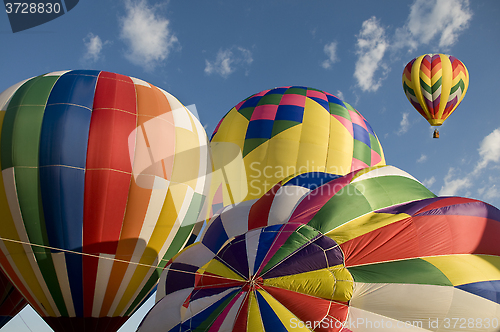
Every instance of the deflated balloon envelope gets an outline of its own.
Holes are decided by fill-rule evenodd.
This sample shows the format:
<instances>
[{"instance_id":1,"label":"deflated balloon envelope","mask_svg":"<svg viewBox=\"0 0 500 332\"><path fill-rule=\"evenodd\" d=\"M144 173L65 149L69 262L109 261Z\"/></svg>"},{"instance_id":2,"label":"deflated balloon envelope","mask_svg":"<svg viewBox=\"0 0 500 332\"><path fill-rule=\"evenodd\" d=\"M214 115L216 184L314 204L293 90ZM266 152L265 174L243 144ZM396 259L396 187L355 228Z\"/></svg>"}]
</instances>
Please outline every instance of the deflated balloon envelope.
<instances>
[{"instance_id":1,"label":"deflated balloon envelope","mask_svg":"<svg viewBox=\"0 0 500 332\"><path fill-rule=\"evenodd\" d=\"M238 331L316 330L321 331L375 331L374 325L385 330L399 326L413 330L420 328L434 331L436 322L442 326L454 318L467 320L471 317L486 331L497 331L500 314L500 249L496 243L500 233L500 210L483 202L461 197L437 197L410 175L392 166L384 166L355 171L342 177L310 173L279 183L261 198L225 208L215 216L205 231L200 242L185 249L170 261L160 279L156 303L141 324L139 331L176 331L189 329L199 331L233 330ZM460 327L447 324L449 331L460 331Z\"/></svg>"},{"instance_id":2,"label":"deflated balloon envelope","mask_svg":"<svg viewBox=\"0 0 500 332\"><path fill-rule=\"evenodd\" d=\"M20 82L0 95L1 147L0 208L1 220L0 237L20 242L1 241L0 263L18 289L40 315L57 331L116 331L137 308L155 286L159 275L157 269L184 246L195 224L204 199L205 176L209 166L206 135L199 121L172 95L144 81L126 76L102 71L83 70L51 73Z\"/></svg>"}]
</instances>

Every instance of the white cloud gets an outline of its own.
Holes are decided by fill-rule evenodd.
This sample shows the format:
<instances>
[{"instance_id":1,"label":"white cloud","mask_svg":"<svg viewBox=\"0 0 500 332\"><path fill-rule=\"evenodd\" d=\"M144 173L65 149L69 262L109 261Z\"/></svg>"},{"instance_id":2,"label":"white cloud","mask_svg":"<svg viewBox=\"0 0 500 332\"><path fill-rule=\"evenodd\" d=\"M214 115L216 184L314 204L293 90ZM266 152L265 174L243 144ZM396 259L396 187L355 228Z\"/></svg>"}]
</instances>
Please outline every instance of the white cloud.
<instances>
[{"instance_id":1,"label":"white cloud","mask_svg":"<svg viewBox=\"0 0 500 332\"><path fill-rule=\"evenodd\" d=\"M494 184L494 185L482 187L483 188L478 189L478 194L481 195L484 200L492 200L498 198L500 198L500 191L499 191L497 186Z\"/></svg>"},{"instance_id":2,"label":"white cloud","mask_svg":"<svg viewBox=\"0 0 500 332\"><path fill-rule=\"evenodd\" d=\"M452 167L444 178L444 184L441 188L439 195L455 195L465 189L472 187L473 183L477 183L479 180L481 175L487 170L493 170L499 167L500 159L500 127L494 130L483 139L478 150L479 154L479 160L473 170L464 176L459 176L456 174L460 171ZM498 177L489 176L487 180L483 180L483 187L477 189L477 193L483 198L481 199L490 200L500 198L500 191L496 185ZM467 196L471 194L468 191L464 193Z\"/></svg>"},{"instance_id":3,"label":"white cloud","mask_svg":"<svg viewBox=\"0 0 500 332\"><path fill-rule=\"evenodd\" d=\"M411 6L409 15L405 26L396 30L395 41L394 45L396 48L407 47L411 50L416 49L419 44L429 44L434 41L438 41L439 49L448 48L455 44L461 32L466 29L472 16L472 12L469 7L469 0L416 0Z\"/></svg>"},{"instance_id":4,"label":"white cloud","mask_svg":"<svg viewBox=\"0 0 500 332\"><path fill-rule=\"evenodd\" d=\"M233 47L224 50L220 49L218 52L214 61L205 60L206 65L204 72L210 75L213 74L217 74L225 78L226 78L236 70L236 67L242 66L246 66L250 65L253 61L252 55L251 51L242 47Z\"/></svg>"},{"instance_id":5,"label":"white cloud","mask_svg":"<svg viewBox=\"0 0 500 332\"><path fill-rule=\"evenodd\" d=\"M419 159L417 159L417 163L422 163L426 161L427 160L427 156L423 154L422 153Z\"/></svg>"},{"instance_id":6,"label":"white cloud","mask_svg":"<svg viewBox=\"0 0 500 332\"><path fill-rule=\"evenodd\" d=\"M457 169L450 167L448 172L444 179L444 184L441 188L439 192L439 196L450 196L457 195L461 190L466 189L472 186L472 182L468 176L453 179L456 174Z\"/></svg>"},{"instance_id":7,"label":"white cloud","mask_svg":"<svg viewBox=\"0 0 500 332\"><path fill-rule=\"evenodd\" d=\"M342 100L344 100L344 96L342 92L339 90L337 90L336 97L337 97Z\"/></svg>"},{"instance_id":8,"label":"white cloud","mask_svg":"<svg viewBox=\"0 0 500 332\"><path fill-rule=\"evenodd\" d=\"M82 58L83 62L90 63L94 63L98 61L101 57L101 52L104 45L108 43L107 41L103 43L101 39L98 35L94 35L90 32L83 40L86 50Z\"/></svg>"},{"instance_id":9,"label":"white cloud","mask_svg":"<svg viewBox=\"0 0 500 332\"><path fill-rule=\"evenodd\" d=\"M479 151L480 159L474 169L473 174L477 174L485 168L491 163L500 163L500 128L498 128L484 138L480 145Z\"/></svg>"},{"instance_id":10,"label":"white cloud","mask_svg":"<svg viewBox=\"0 0 500 332\"><path fill-rule=\"evenodd\" d=\"M395 133L399 136L407 132L410 126L409 118L409 114L410 113L406 112L402 114L402 119L400 122L400 126L397 132Z\"/></svg>"},{"instance_id":11,"label":"white cloud","mask_svg":"<svg viewBox=\"0 0 500 332\"><path fill-rule=\"evenodd\" d=\"M163 17L158 14L158 6L149 6L146 0L125 0L126 15L120 19L121 25L121 32L120 37L127 43L129 48L126 54L128 60L137 65L141 66L147 70L152 70L163 61L167 58L173 47L178 43L178 38L169 30L169 20Z\"/></svg>"},{"instance_id":12,"label":"white cloud","mask_svg":"<svg viewBox=\"0 0 500 332\"><path fill-rule=\"evenodd\" d=\"M324 48L324 53L327 55L328 59L324 60L322 63L322 67L326 69L327 69L331 68L332 64L338 61L339 60L336 53L337 49L337 42L332 42L330 43L325 45Z\"/></svg>"},{"instance_id":13,"label":"white cloud","mask_svg":"<svg viewBox=\"0 0 500 332\"><path fill-rule=\"evenodd\" d=\"M383 60L385 55L389 52L395 53L403 48L408 48L409 52L413 51L422 44L429 45L434 49L446 50L455 44L463 31L468 28L472 16L472 12L469 7L469 0L415 0L411 6L405 25L397 28L392 36L387 35L386 30L374 16L363 22L359 35L357 36L356 53L358 57L355 67L354 77L362 91L377 91L388 74L389 68ZM322 65L329 68L330 63L326 60Z\"/></svg>"},{"instance_id":14,"label":"white cloud","mask_svg":"<svg viewBox=\"0 0 500 332\"><path fill-rule=\"evenodd\" d=\"M363 22L361 30L357 37L356 54L358 55L358 59L355 65L355 69L354 76L357 80L358 84L363 91L376 91L381 85L381 83L387 74L389 69L382 61L389 44L385 34L385 30L379 23L375 16ZM382 69L382 74L377 80L375 77L376 72Z\"/></svg>"},{"instance_id":15,"label":"white cloud","mask_svg":"<svg viewBox=\"0 0 500 332\"><path fill-rule=\"evenodd\" d=\"M433 175L431 178L427 179L425 179L422 183L425 187L430 188L436 181L435 177Z\"/></svg>"}]
</instances>

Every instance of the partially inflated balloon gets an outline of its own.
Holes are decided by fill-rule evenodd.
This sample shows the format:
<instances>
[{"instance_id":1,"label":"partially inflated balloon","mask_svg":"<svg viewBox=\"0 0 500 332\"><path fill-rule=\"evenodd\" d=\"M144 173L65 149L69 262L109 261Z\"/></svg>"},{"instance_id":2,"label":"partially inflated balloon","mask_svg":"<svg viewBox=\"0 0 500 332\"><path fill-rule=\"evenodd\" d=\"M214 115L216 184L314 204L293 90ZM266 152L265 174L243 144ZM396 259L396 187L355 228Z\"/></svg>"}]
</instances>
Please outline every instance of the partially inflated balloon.
<instances>
[{"instance_id":1,"label":"partially inflated balloon","mask_svg":"<svg viewBox=\"0 0 500 332\"><path fill-rule=\"evenodd\" d=\"M369 124L362 115L348 104L333 95L316 89L298 86L273 88L255 94L240 102L227 113L217 126L211 139L211 146L215 172L211 193L214 209L243 201L260 197L278 182L292 175L315 171L341 175L369 166L386 165L380 142ZM242 159L239 165L237 159ZM219 173L223 174L217 178Z\"/></svg>"},{"instance_id":2,"label":"partially inflated balloon","mask_svg":"<svg viewBox=\"0 0 500 332\"><path fill-rule=\"evenodd\" d=\"M442 54L424 54L414 59L407 64L403 73L403 88L408 99L417 111L433 126L440 126L455 110L463 99L467 90L469 83L469 75L467 69L463 63L453 56Z\"/></svg>"},{"instance_id":3,"label":"partially inflated balloon","mask_svg":"<svg viewBox=\"0 0 500 332\"><path fill-rule=\"evenodd\" d=\"M500 247L496 244L500 233L500 210L483 202L459 197L437 197L410 175L392 166L368 168L340 177L309 173L278 184L261 198L225 208L209 224L200 242L185 249L170 261L160 279L156 303L138 328L140 332L193 330L198 331L335 331L354 332L382 330L410 331L437 330L437 324L452 332L464 330L453 321L467 322L471 330L497 331L500 318Z\"/></svg>"},{"instance_id":4,"label":"partially inflated balloon","mask_svg":"<svg viewBox=\"0 0 500 332\"><path fill-rule=\"evenodd\" d=\"M172 95L141 80L114 73L84 70L52 73L36 77L11 87L0 96L1 148L0 207L1 222L0 263L15 285L40 315L57 331L115 331L134 311L155 286L161 266L184 246L194 226L204 198L205 178L208 167L206 134L198 120Z\"/></svg>"}]
</instances>

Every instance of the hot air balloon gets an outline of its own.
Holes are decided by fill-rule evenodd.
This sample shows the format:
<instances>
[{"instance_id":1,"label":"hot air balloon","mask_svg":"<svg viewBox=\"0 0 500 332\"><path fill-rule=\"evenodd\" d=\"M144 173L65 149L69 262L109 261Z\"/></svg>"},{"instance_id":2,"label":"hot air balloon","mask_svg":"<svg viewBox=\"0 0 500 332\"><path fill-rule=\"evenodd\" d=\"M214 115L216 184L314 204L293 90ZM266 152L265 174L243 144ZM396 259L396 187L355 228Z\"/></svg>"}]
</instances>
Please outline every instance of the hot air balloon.
<instances>
[{"instance_id":1,"label":"hot air balloon","mask_svg":"<svg viewBox=\"0 0 500 332\"><path fill-rule=\"evenodd\" d=\"M26 306L27 302L18 290L17 290L4 273L0 272L0 329L6 324Z\"/></svg>"},{"instance_id":2,"label":"hot air balloon","mask_svg":"<svg viewBox=\"0 0 500 332\"><path fill-rule=\"evenodd\" d=\"M183 250L168 263L160 279L156 303L140 325L138 332L163 331L337 331L350 332L383 330L408 331L463 330L464 322L470 330L497 331L500 326L500 250L497 241L500 231L500 210L484 202L460 197L437 197L409 174L392 166L361 169L342 177L318 180L316 176L308 176L316 182L312 184L306 177L281 182L259 199L224 208L207 227L200 242Z\"/></svg>"},{"instance_id":3,"label":"hot air balloon","mask_svg":"<svg viewBox=\"0 0 500 332\"><path fill-rule=\"evenodd\" d=\"M404 69L402 78L403 88L408 99L415 109L428 121L431 126L440 126L456 109L464 97L469 84L469 75L467 69L463 63L453 56L442 54L424 54L410 61ZM439 138L439 132L436 127L434 134L434 138Z\"/></svg>"},{"instance_id":4,"label":"hot air balloon","mask_svg":"<svg viewBox=\"0 0 500 332\"><path fill-rule=\"evenodd\" d=\"M323 91L312 88L297 86L270 89L257 93L240 102L228 112L218 124L211 138L212 159L214 163L214 172L210 196L213 213L223 206L261 197L265 193L277 183L290 176L307 172L322 172L341 175L369 166L385 165L384 154L378 138L365 118L351 106L333 95Z\"/></svg>"},{"instance_id":5,"label":"hot air balloon","mask_svg":"<svg viewBox=\"0 0 500 332\"><path fill-rule=\"evenodd\" d=\"M205 176L210 165L207 152L207 137L199 121L172 95L139 79L103 71L75 70L37 76L7 89L0 97L1 143L0 210L0 264L11 280L31 305L55 331L116 331L138 307L156 285L159 273L166 262L184 246L197 220L204 198L206 185Z\"/></svg>"}]
</instances>

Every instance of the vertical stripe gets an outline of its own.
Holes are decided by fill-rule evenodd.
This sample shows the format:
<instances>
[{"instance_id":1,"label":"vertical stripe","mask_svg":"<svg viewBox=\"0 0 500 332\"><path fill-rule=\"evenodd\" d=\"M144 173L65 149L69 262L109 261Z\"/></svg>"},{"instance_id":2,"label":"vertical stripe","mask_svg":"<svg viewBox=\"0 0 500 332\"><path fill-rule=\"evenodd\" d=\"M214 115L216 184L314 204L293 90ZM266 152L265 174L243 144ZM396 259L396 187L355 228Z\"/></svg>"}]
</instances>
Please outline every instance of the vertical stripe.
<instances>
[{"instance_id":1,"label":"vertical stripe","mask_svg":"<svg viewBox=\"0 0 500 332\"><path fill-rule=\"evenodd\" d=\"M59 77L43 77L39 76L28 81L18 89L9 102L2 127L2 144L1 149L2 169L11 168L8 173L4 172L5 187L10 208L18 235L22 241L43 245L49 245L42 208L42 201L39 189L39 150L42 124L46 104L55 83ZM27 246L23 246L31 267L23 267L23 273L31 269L37 277L29 283L38 283L39 287L32 284L34 288L41 287L45 294L47 310L63 313L67 312L60 292L56 274L49 250L39 248L31 249ZM14 259L20 264L21 254Z\"/></svg>"},{"instance_id":2,"label":"vertical stripe","mask_svg":"<svg viewBox=\"0 0 500 332\"><path fill-rule=\"evenodd\" d=\"M88 138L94 95L98 71L72 71L61 76L54 86L47 102L42 125L40 148L40 190L43 198L43 208L49 241L52 247L75 251L82 251L85 174ZM80 255L66 254L66 261L75 310L77 316L83 316L83 304L79 300L83 298L83 282L82 259Z\"/></svg>"},{"instance_id":3,"label":"vertical stripe","mask_svg":"<svg viewBox=\"0 0 500 332\"><path fill-rule=\"evenodd\" d=\"M259 308L259 304L254 291L249 292L248 301L249 302L248 307L247 330L249 332L268 332L273 330L266 331L263 324L262 319Z\"/></svg>"},{"instance_id":4,"label":"vertical stripe","mask_svg":"<svg viewBox=\"0 0 500 332\"><path fill-rule=\"evenodd\" d=\"M441 73L441 93L439 97L440 98L439 105L439 113L434 116L438 119L442 119L444 114L447 103L452 87L453 72L451 63L449 57L443 54L436 55L440 58L441 68L442 66Z\"/></svg>"},{"instance_id":5,"label":"vertical stripe","mask_svg":"<svg viewBox=\"0 0 500 332\"><path fill-rule=\"evenodd\" d=\"M412 66L411 71L411 80L414 92L419 104L422 108L422 109L425 114L425 119L431 119L432 117L431 113L430 113L426 103L425 98L422 93L420 81L420 68L425 55L423 55L415 59Z\"/></svg>"},{"instance_id":6,"label":"vertical stripe","mask_svg":"<svg viewBox=\"0 0 500 332\"><path fill-rule=\"evenodd\" d=\"M249 232L245 234L245 239L249 271L249 276L253 276L258 268L258 266L255 266L256 259L259 245L261 231L255 231L253 232Z\"/></svg>"},{"instance_id":7,"label":"vertical stripe","mask_svg":"<svg viewBox=\"0 0 500 332\"><path fill-rule=\"evenodd\" d=\"M43 200L44 213L46 217L47 229L51 246L71 250L81 250L82 242L83 214L84 171L86 163L87 145L93 98L97 76L80 75L69 72L62 76L56 83L48 100L42 127L40 147L40 183Z\"/></svg>"},{"instance_id":8,"label":"vertical stripe","mask_svg":"<svg viewBox=\"0 0 500 332\"><path fill-rule=\"evenodd\" d=\"M135 89L131 79L125 76L101 71L97 80L89 131L85 178L83 232L83 240L84 252L96 255L103 253L108 254L115 254L117 245L121 230L127 202L132 170L130 161L128 141L130 133L135 129L136 119L136 112ZM99 263L99 258L85 256L83 260L84 276L83 281L85 316L90 316L93 311L94 296Z\"/></svg>"},{"instance_id":9,"label":"vertical stripe","mask_svg":"<svg viewBox=\"0 0 500 332\"><path fill-rule=\"evenodd\" d=\"M114 255L104 254L100 254L95 282L95 289L93 294L92 317L99 317L100 312L102 305L103 300L109 281L114 282L110 278L111 270L113 265L113 261Z\"/></svg>"},{"instance_id":10,"label":"vertical stripe","mask_svg":"<svg viewBox=\"0 0 500 332\"><path fill-rule=\"evenodd\" d=\"M173 141L175 140L170 106L164 94L157 88L134 80L137 100L137 109L136 138L133 147L129 146L133 155L132 180L120 239L127 239L119 242L116 253L116 258L124 260L131 260L133 256L141 256L140 252L135 252L138 242L149 243L149 237L141 239L140 236L147 216L157 216L162 205L156 205L148 212L154 189L155 176L165 180L170 180L170 175L162 160L173 155L174 151ZM109 284L101 311L101 315L113 314L127 287L133 288L142 282L142 278L136 285L130 283L130 279L124 280L125 275L130 276L137 266L129 266L123 263L115 262L110 278L115 282ZM157 253L153 253L153 250L148 250L148 264L152 264L158 260ZM142 275L146 275L149 268L145 267ZM163 182L164 188L168 184ZM152 227L149 222L147 228Z\"/></svg>"},{"instance_id":11,"label":"vertical stripe","mask_svg":"<svg viewBox=\"0 0 500 332\"><path fill-rule=\"evenodd\" d=\"M19 239L23 243L20 249L17 244L6 244L6 248L13 248L9 250L10 256L14 259L19 270L18 275L23 278L30 284L30 288L34 291L34 297L40 299L41 304L46 307L49 314L58 312L47 283L43 276L43 272L47 272L49 268L48 264L43 263L48 261L43 259L47 250L32 247L26 243L31 243L24 227L22 215L18 197L16 191L14 168L10 168L2 171L2 174L9 204L9 208L11 212ZM56 276L52 282L57 282Z\"/></svg>"},{"instance_id":12,"label":"vertical stripe","mask_svg":"<svg viewBox=\"0 0 500 332\"><path fill-rule=\"evenodd\" d=\"M68 317L75 317L76 315L74 308L73 300L71 296L71 290L67 272L67 266L65 260L65 254L61 252L56 253L52 253L52 258L57 276L57 277L68 313Z\"/></svg>"}]
</instances>

